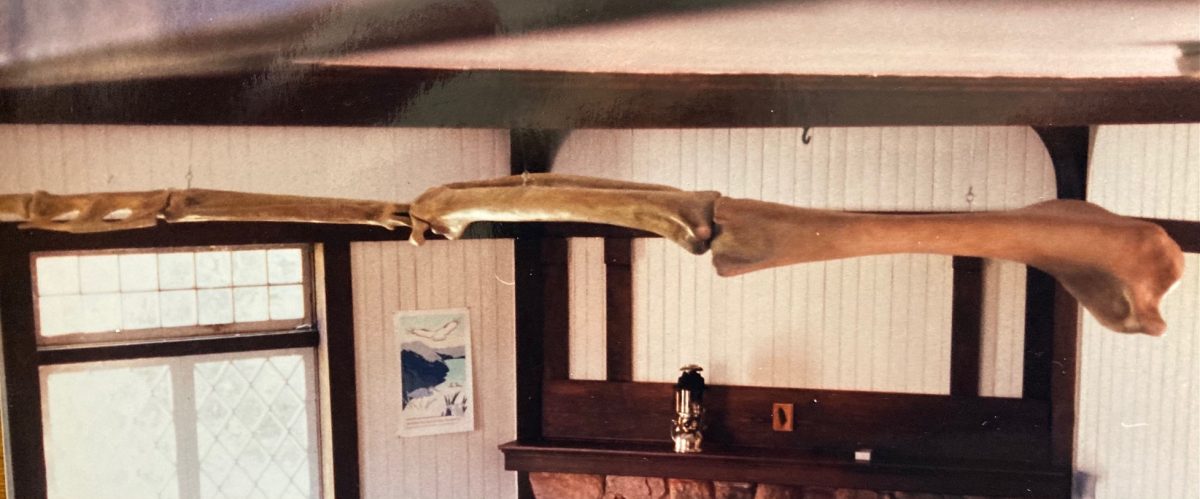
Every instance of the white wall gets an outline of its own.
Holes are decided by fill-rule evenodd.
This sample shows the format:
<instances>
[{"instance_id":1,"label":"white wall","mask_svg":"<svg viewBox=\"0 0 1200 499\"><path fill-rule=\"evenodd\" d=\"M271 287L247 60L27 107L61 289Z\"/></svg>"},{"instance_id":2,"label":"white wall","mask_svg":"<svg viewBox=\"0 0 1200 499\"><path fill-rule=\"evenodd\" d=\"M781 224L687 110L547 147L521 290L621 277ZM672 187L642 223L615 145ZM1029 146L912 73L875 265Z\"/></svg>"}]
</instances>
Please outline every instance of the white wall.
<instances>
[{"instance_id":1,"label":"white wall","mask_svg":"<svg viewBox=\"0 0 1200 499\"><path fill-rule=\"evenodd\" d=\"M1200 497L1200 338L1200 254L1187 254L1183 282L1166 299L1162 306L1169 330L1160 338L1110 333L1085 314L1080 355L1079 403L1075 461L1077 470L1090 476L1091 486L1075 491L1083 497L1123 499L1136 497L1178 499ZM1150 126L1101 126L1097 130L1093 144L1088 199L1122 215L1200 221L1200 124Z\"/></svg>"},{"instance_id":2,"label":"white wall","mask_svg":"<svg viewBox=\"0 0 1200 499\"><path fill-rule=\"evenodd\" d=\"M404 242L353 243L356 346L356 365L359 382L359 434L364 498L499 498L516 496L516 474L504 471L498 445L515 439L515 352L513 244L507 240L478 240L474 241L432 241L419 248ZM398 439L401 384L398 368L399 346L392 328L392 315L398 310L442 309L469 307L473 364L476 428L475 432Z\"/></svg>"},{"instance_id":3,"label":"white wall","mask_svg":"<svg viewBox=\"0 0 1200 499\"><path fill-rule=\"evenodd\" d=\"M897 255L801 265L731 278L716 277L706 256L694 257L664 240L638 240L634 254L634 376L636 380L673 381L681 364L700 363L712 383L948 393L951 280L950 257ZM728 195L813 207L858 210L977 210L1015 208L1054 196L1054 181L1048 155L1033 131L1027 127L814 128L810 145L800 142L801 129L677 130L582 130L571 134L556 159L555 171L667 184L688 189L716 189ZM986 280L981 394L1001 396L1020 396L1024 301L1024 266L989 261ZM594 348L604 333L603 316L572 316L572 377L603 379L604 366L587 355L603 358L603 349ZM572 262L572 270L590 267L588 284L571 287L592 304L603 302L602 250L586 254L592 263ZM572 251L592 243L575 242ZM587 286L599 286L601 299Z\"/></svg>"},{"instance_id":4,"label":"white wall","mask_svg":"<svg viewBox=\"0 0 1200 499\"><path fill-rule=\"evenodd\" d=\"M495 279L511 282L511 242L478 242L451 245L436 242L419 249L400 244L356 244L353 249L356 314L356 345L359 351L360 443L365 497L514 497L515 474L504 470L497 444L515 437L512 293ZM58 193L136 190L189 186L207 188L273 193L405 201L412 199L429 186L452 181L499 176L508 173L508 132L485 130L357 128L42 126L0 126L0 193L29 192L40 189ZM377 322L400 308L427 308L451 304L471 307L476 334L474 339L479 429L469 434L400 440L387 420L394 417L399 391L389 374L390 322ZM490 289L467 287L475 278L461 273L464 269L476 269ZM431 269L447 269L456 281L437 284ZM452 290L467 290L466 295L447 294ZM414 262L423 263L414 275Z\"/></svg>"},{"instance_id":5,"label":"white wall","mask_svg":"<svg viewBox=\"0 0 1200 499\"><path fill-rule=\"evenodd\" d=\"M796 145L798 130L579 131L571 136L559 157L559 170L662 182L690 188L720 188L731 195L793 201L802 205L867 209L964 209L968 187L976 194L972 208L1006 208L1053 195L1048 159L1036 138L1025 128L887 128L883 129L815 129L811 146ZM504 132L455 130L71 126L0 126L0 192L88 192L186 186L190 166L193 186L281 193L401 200L414 198L425 187L446 181L502 175L507 171L507 136ZM1165 338L1125 336L1103 331L1086 313L1082 341L1076 467L1095 478L1095 497L1195 497L1200 491L1200 341L1200 258L1189 254L1184 285L1170 296L1165 307L1170 330ZM1200 125L1099 127L1092 156L1090 199L1120 213L1200 220ZM639 328L639 379L662 379L685 359L713 363L713 341L726 341L711 328L713 314L686 313L727 302L730 293L714 286L705 258L695 259L658 241L639 245L639 297L653 290L662 298L661 324L710 325L693 343L679 342L681 332ZM889 303L889 315L871 321L897 320L909 304L888 296L921 291L906 300L948 301L943 279L935 290L917 280L914 267L944 272L947 264L914 259L816 265L841 296L828 308ZM1012 394L1021 387L1019 330L1023 311L1023 271L1006 263L987 283L983 393ZM585 355L597 348L579 348L579 339L603 330L603 315L593 311L603 297L602 247L595 241L572 242L572 269L589 268L589 273L573 272L572 377L604 377L602 358ZM876 369L865 375L833 369L837 354L895 357L892 351L872 347L868 329L852 328L861 317L836 320L787 338L788 345L812 347L816 337L843 338L843 352L818 342L801 367L831 359L800 379L785 376L781 384L875 385ZM396 443L364 443L364 489L420 497L406 488L411 484L442 483L437 460L416 464ZM499 454L489 439L502 440L515 424L500 406L493 412L483 400L480 430L467 437L469 492L499 490L503 498L516 479L499 467ZM356 307L366 307L414 291L399 280L375 293L359 289L383 278L372 259L399 264L404 246L369 243L354 246ZM459 256L432 245L419 256L448 264L459 258L482 269L504 247L472 248ZM944 338L917 328L901 332L904 343L936 353L937 373L944 373ZM695 300L647 275L651 258L667 273L699 280ZM364 425L378 429L378 403L385 387L361 385ZM912 390L944 390L944 380L889 365ZM788 301L828 281L803 273L774 275L775 282L794 283ZM720 379L758 381L769 378L758 370L742 375L730 369L755 358L741 354L726 358ZM676 340L656 347L678 356L654 365L645 357L652 334ZM507 359L498 351L494 359L477 356L477 372L503 374ZM499 320L481 341L511 342L510 320ZM386 331L356 329L359 345L375 344ZM880 289L868 302L845 301L862 290ZM667 316L668 293L676 293L681 307ZM504 301L499 294L479 302L482 311ZM747 296L766 285L741 283L742 297ZM806 303L802 315L825 308L826 302ZM649 319L648 297L638 311L642 325ZM735 177L713 179L714 171L727 171ZM449 495L460 489L438 486L435 491Z\"/></svg>"}]
</instances>

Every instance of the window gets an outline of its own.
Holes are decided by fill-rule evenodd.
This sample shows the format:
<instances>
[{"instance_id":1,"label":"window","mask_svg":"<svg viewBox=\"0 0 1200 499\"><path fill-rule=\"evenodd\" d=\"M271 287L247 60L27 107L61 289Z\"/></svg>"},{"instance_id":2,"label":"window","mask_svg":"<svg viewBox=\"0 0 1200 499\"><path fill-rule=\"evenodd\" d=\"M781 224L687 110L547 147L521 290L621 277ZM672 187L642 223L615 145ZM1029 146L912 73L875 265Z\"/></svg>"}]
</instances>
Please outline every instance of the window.
<instances>
[{"instance_id":1,"label":"window","mask_svg":"<svg viewBox=\"0 0 1200 499\"><path fill-rule=\"evenodd\" d=\"M311 252L307 246L273 245L31 253L31 262L47 496L53 498L249 498L319 497L321 485L315 346L319 340L313 318Z\"/></svg>"},{"instance_id":2,"label":"window","mask_svg":"<svg viewBox=\"0 0 1200 499\"><path fill-rule=\"evenodd\" d=\"M310 324L305 248L283 246L239 248L221 247L176 249L156 251L101 251L34 254L36 315L39 345L94 343L168 337L295 329Z\"/></svg>"}]
</instances>

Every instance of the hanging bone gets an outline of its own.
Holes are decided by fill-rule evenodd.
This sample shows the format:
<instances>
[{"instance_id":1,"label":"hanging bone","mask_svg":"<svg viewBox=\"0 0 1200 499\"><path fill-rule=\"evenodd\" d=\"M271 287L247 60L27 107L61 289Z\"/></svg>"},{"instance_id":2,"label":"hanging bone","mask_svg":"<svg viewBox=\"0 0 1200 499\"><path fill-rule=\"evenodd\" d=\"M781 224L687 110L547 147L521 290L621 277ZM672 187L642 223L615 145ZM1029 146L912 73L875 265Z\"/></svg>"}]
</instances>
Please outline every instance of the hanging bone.
<instances>
[{"instance_id":1,"label":"hanging bone","mask_svg":"<svg viewBox=\"0 0 1200 499\"><path fill-rule=\"evenodd\" d=\"M894 253L923 253L970 256L1011 260L1037 267L1056 277L1104 326L1119 332L1140 332L1160 336L1167 327L1158 309L1162 298L1179 280L1184 269L1181 248L1157 225L1116 215L1084 201L1054 200L1011 211L968 214L921 215L870 215L807 209L757 201L723 198L716 201L715 219L720 231L712 243L714 265L721 276L732 276L756 270L805 262Z\"/></svg>"},{"instance_id":2,"label":"hanging bone","mask_svg":"<svg viewBox=\"0 0 1200 499\"><path fill-rule=\"evenodd\" d=\"M167 206L170 190L157 191L56 195L40 191L34 194L28 204L27 221L19 227L75 233L89 233L152 227Z\"/></svg>"},{"instance_id":3,"label":"hanging bone","mask_svg":"<svg viewBox=\"0 0 1200 499\"><path fill-rule=\"evenodd\" d=\"M170 222L279 222L374 225L391 229L410 226L407 205L397 203L281 195L259 194L197 189L133 192L56 195L40 191L32 195L0 195L0 222L23 222L21 228L74 233L102 232L152 227L161 219Z\"/></svg>"},{"instance_id":4,"label":"hanging bone","mask_svg":"<svg viewBox=\"0 0 1200 499\"><path fill-rule=\"evenodd\" d=\"M223 221L241 222L245 221L375 225L390 229L412 226L407 214L409 205L397 203L297 196L256 194L215 190L189 189L180 191L173 191L163 216L167 222L200 222Z\"/></svg>"},{"instance_id":5,"label":"hanging bone","mask_svg":"<svg viewBox=\"0 0 1200 499\"><path fill-rule=\"evenodd\" d=\"M554 174L527 174L484 181L449 184L428 190L411 204L410 213L413 220L412 241L421 245L427 228L450 239L458 239L470 224L476 222L575 222L609 224L651 232L672 240L694 254L704 253L712 236L712 208L719 192L689 192L663 186Z\"/></svg>"},{"instance_id":6,"label":"hanging bone","mask_svg":"<svg viewBox=\"0 0 1200 499\"><path fill-rule=\"evenodd\" d=\"M1183 263L1181 249L1157 225L1115 215L1085 201L1050 201L1008 212L934 215L873 215L814 210L756 201L721 198L717 192L689 192L663 186L552 174L533 174L451 184L427 190L412 206L394 203L197 190L69 195L0 195L0 222L26 222L20 227L79 233L151 227L160 219L170 222L234 221L363 224L387 227L412 226L412 242L421 244L426 229L457 239L472 222L577 222L609 224L656 233L699 255L711 244L718 273L725 276L796 263L892 253L926 253L1008 259L1038 267L1054 275L1102 324L1116 331L1161 334L1166 326L1157 308L1163 296L1181 278Z\"/></svg>"},{"instance_id":7,"label":"hanging bone","mask_svg":"<svg viewBox=\"0 0 1200 499\"><path fill-rule=\"evenodd\" d=\"M29 206L33 196L26 194L18 195L0 195L0 222L25 222L29 220Z\"/></svg>"}]
</instances>

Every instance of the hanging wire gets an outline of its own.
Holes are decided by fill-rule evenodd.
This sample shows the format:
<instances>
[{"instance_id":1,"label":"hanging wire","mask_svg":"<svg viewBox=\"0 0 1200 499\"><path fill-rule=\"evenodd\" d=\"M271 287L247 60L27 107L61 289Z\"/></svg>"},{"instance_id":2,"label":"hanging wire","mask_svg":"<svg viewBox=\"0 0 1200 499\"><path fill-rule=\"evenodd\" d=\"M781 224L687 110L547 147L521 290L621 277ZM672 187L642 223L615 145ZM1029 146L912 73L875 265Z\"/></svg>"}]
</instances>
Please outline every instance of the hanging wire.
<instances>
[{"instance_id":1,"label":"hanging wire","mask_svg":"<svg viewBox=\"0 0 1200 499\"><path fill-rule=\"evenodd\" d=\"M801 139L803 144L807 145L811 143L812 138L810 135L811 127L804 127L803 130Z\"/></svg>"}]
</instances>

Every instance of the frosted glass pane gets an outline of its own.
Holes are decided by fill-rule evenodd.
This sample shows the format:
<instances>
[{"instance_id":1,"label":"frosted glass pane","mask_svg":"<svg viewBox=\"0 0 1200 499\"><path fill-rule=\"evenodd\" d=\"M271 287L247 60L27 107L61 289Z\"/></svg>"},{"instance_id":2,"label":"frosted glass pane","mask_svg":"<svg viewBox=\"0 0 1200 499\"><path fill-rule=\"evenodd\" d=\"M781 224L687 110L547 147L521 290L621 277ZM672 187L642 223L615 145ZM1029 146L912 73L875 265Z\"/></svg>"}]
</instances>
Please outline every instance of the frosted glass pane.
<instances>
[{"instance_id":1,"label":"frosted glass pane","mask_svg":"<svg viewBox=\"0 0 1200 499\"><path fill-rule=\"evenodd\" d=\"M41 296L38 301L40 333L44 336L52 336L76 332L80 329L78 324L81 319L81 301L79 295L67 295L63 296Z\"/></svg>"},{"instance_id":2,"label":"frosted glass pane","mask_svg":"<svg viewBox=\"0 0 1200 499\"><path fill-rule=\"evenodd\" d=\"M178 483L176 465L176 443L170 375L167 366L71 369L56 372L52 367L42 388L46 411L43 418L47 466L48 497L70 499L178 498Z\"/></svg>"},{"instance_id":3,"label":"frosted glass pane","mask_svg":"<svg viewBox=\"0 0 1200 499\"><path fill-rule=\"evenodd\" d=\"M222 289L202 289L197 292L198 306L198 324L227 324L233 322L233 310L232 291L226 287Z\"/></svg>"},{"instance_id":4,"label":"frosted glass pane","mask_svg":"<svg viewBox=\"0 0 1200 499\"><path fill-rule=\"evenodd\" d=\"M197 298L195 290L178 290L174 291L165 291L160 294L160 314L162 327L170 327L189 326L197 324Z\"/></svg>"},{"instance_id":5,"label":"frosted glass pane","mask_svg":"<svg viewBox=\"0 0 1200 499\"><path fill-rule=\"evenodd\" d=\"M266 285L256 287L234 288L233 292L234 300L235 322L242 322L263 321L269 319L268 308L268 294Z\"/></svg>"},{"instance_id":6,"label":"frosted glass pane","mask_svg":"<svg viewBox=\"0 0 1200 499\"><path fill-rule=\"evenodd\" d=\"M122 296L122 322L125 329L143 329L159 327L160 323L159 316L159 298L157 292L140 292L138 293L127 293Z\"/></svg>"},{"instance_id":7,"label":"frosted glass pane","mask_svg":"<svg viewBox=\"0 0 1200 499\"><path fill-rule=\"evenodd\" d=\"M300 283L303 277L302 266L302 254L300 249L276 249L267 251L268 269L268 278L270 284L283 284Z\"/></svg>"},{"instance_id":8,"label":"frosted glass pane","mask_svg":"<svg viewBox=\"0 0 1200 499\"><path fill-rule=\"evenodd\" d=\"M121 291L152 291L158 289L157 257L153 254L125 254L119 256L121 287Z\"/></svg>"},{"instance_id":9,"label":"frosted glass pane","mask_svg":"<svg viewBox=\"0 0 1200 499\"><path fill-rule=\"evenodd\" d=\"M262 285L267 283L267 275L266 254L266 250L248 250L244 251L236 251L232 253L232 262L233 284L236 286L255 285Z\"/></svg>"},{"instance_id":10,"label":"frosted glass pane","mask_svg":"<svg viewBox=\"0 0 1200 499\"><path fill-rule=\"evenodd\" d=\"M44 296L58 294L73 294L79 292L79 281L78 256L58 256L56 257L40 257L36 259L37 285L39 295Z\"/></svg>"},{"instance_id":11,"label":"frosted glass pane","mask_svg":"<svg viewBox=\"0 0 1200 499\"><path fill-rule=\"evenodd\" d=\"M289 285L285 286L270 286L270 319L274 320L291 319L299 319L304 317L304 307L303 286L299 285Z\"/></svg>"},{"instance_id":12,"label":"frosted glass pane","mask_svg":"<svg viewBox=\"0 0 1200 499\"><path fill-rule=\"evenodd\" d=\"M83 295L80 298L82 310L82 319L78 325L80 332L90 333L115 331L122 328L122 304L121 295L114 293Z\"/></svg>"},{"instance_id":13,"label":"frosted glass pane","mask_svg":"<svg viewBox=\"0 0 1200 499\"><path fill-rule=\"evenodd\" d=\"M109 293L119 291L120 281L118 259L116 255L95 255L93 256L79 256L80 288L81 293Z\"/></svg>"},{"instance_id":14,"label":"frosted glass pane","mask_svg":"<svg viewBox=\"0 0 1200 499\"><path fill-rule=\"evenodd\" d=\"M195 284L195 265L194 254L190 252L180 252L176 253L164 253L158 255L160 289L167 290L193 288Z\"/></svg>"},{"instance_id":15,"label":"frosted glass pane","mask_svg":"<svg viewBox=\"0 0 1200 499\"><path fill-rule=\"evenodd\" d=\"M199 252L195 254L196 266L196 286L201 287L221 287L230 286L232 282L231 275L230 251L214 251L212 252Z\"/></svg>"},{"instance_id":16,"label":"frosted glass pane","mask_svg":"<svg viewBox=\"0 0 1200 499\"><path fill-rule=\"evenodd\" d=\"M201 498L286 497L315 497L317 493L308 472L316 459L316 449L309 426L308 399L315 397L300 355L277 355L275 356L197 363L194 370L197 431L197 438L201 459Z\"/></svg>"},{"instance_id":17,"label":"frosted glass pane","mask_svg":"<svg viewBox=\"0 0 1200 499\"><path fill-rule=\"evenodd\" d=\"M61 338L46 342L45 338L75 333L112 333L91 341L121 340L121 331L303 319L311 297L305 292L306 256L302 248L238 248L168 249L160 254L151 248L138 253L103 251L88 251L66 256L35 256L34 266L39 298L61 297L47 300L43 309L36 310L41 344L61 344L65 341L86 342L90 340ZM205 334L202 329L183 329L161 332L162 336ZM133 335L139 340L160 334L152 331ZM239 326L238 331L254 329Z\"/></svg>"}]
</instances>

